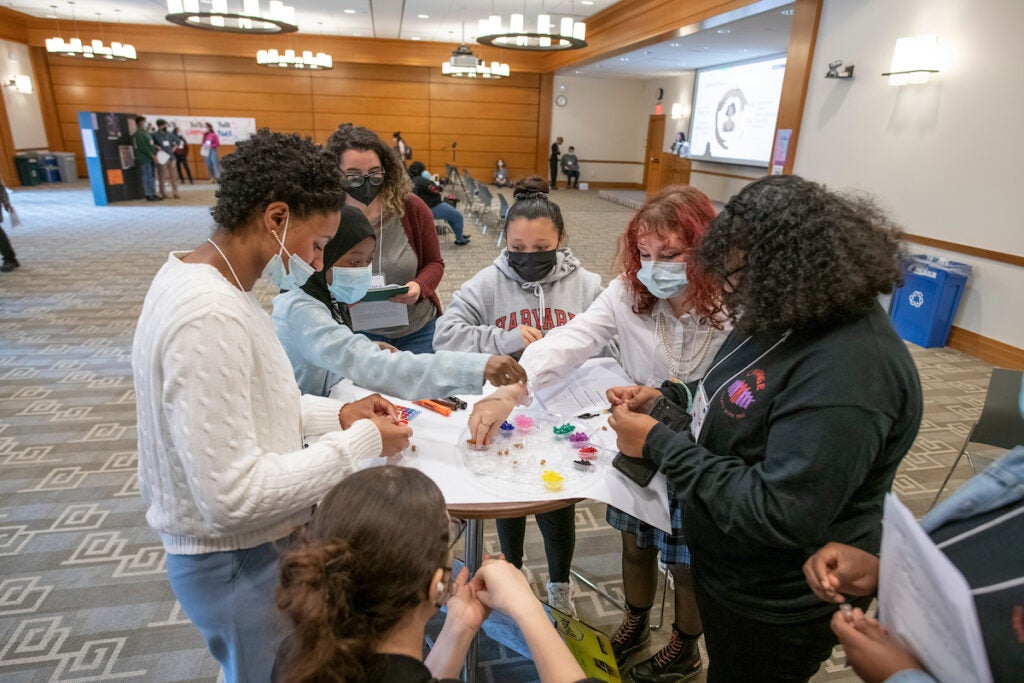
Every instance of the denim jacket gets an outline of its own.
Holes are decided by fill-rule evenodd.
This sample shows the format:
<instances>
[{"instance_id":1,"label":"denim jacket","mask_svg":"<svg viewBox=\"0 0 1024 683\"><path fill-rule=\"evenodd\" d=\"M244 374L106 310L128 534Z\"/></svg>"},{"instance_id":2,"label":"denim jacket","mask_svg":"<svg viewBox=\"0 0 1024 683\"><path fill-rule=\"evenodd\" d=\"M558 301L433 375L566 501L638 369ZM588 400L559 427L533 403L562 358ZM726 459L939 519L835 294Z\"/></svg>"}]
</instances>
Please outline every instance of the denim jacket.
<instances>
[{"instance_id":1,"label":"denim jacket","mask_svg":"<svg viewBox=\"0 0 1024 683\"><path fill-rule=\"evenodd\" d=\"M1024 496L1024 446L1017 446L976 476L969 480L921 520L921 524L926 532L931 533L948 522L967 518L988 512L1021 500ZM885 683L936 683L936 679L921 669L907 669L896 673L886 679Z\"/></svg>"}]
</instances>

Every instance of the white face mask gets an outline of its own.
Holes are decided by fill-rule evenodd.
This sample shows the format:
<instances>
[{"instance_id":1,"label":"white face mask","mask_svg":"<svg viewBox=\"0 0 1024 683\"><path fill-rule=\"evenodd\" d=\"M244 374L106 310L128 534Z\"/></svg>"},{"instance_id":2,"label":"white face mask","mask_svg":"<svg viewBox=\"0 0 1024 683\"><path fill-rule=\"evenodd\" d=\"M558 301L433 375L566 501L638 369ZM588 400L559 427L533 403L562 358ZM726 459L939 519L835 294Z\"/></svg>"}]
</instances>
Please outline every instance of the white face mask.
<instances>
[{"instance_id":1,"label":"white face mask","mask_svg":"<svg viewBox=\"0 0 1024 683\"><path fill-rule=\"evenodd\" d=\"M335 300L348 304L353 304L359 301L365 296L371 285L373 276L371 265L363 267L348 268L344 267L331 267L332 281L328 288Z\"/></svg>"},{"instance_id":2,"label":"white face mask","mask_svg":"<svg viewBox=\"0 0 1024 683\"><path fill-rule=\"evenodd\" d=\"M290 212L286 217L282 238L273 233L280 246L280 251L271 258L263 269L262 276L268 279L282 290L290 290L300 287L305 284L315 271L313 267L296 255L289 253L283 243L286 238L290 220ZM288 269L285 268L282 253L288 254Z\"/></svg>"},{"instance_id":3,"label":"white face mask","mask_svg":"<svg viewBox=\"0 0 1024 683\"><path fill-rule=\"evenodd\" d=\"M649 260L641 262L641 267L637 274L638 280L656 297L660 299L669 299L681 293L688 283L685 262L666 262Z\"/></svg>"}]
</instances>

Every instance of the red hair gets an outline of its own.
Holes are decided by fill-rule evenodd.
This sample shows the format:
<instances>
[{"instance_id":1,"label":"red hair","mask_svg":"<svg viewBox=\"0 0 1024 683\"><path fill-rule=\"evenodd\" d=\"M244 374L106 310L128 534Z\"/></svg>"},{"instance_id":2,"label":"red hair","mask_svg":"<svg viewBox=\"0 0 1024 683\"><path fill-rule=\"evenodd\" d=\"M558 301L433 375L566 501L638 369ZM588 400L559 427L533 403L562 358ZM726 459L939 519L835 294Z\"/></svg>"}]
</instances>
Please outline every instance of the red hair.
<instances>
[{"instance_id":1,"label":"red hair","mask_svg":"<svg viewBox=\"0 0 1024 683\"><path fill-rule=\"evenodd\" d=\"M702 240L707 227L716 214L713 204L705 194L691 186L671 186L664 189L646 203L633 217L619 241L617 260L622 274L634 298L633 311L638 314L650 314L657 298L636 278L641 265L638 242L644 234L654 233L663 238L669 235L676 235L688 251L686 259L688 282L688 302L698 316L714 324L723 317L718 287L710 275L697 268L692 257L693 252Z\"/></svg>"}]
</instances>

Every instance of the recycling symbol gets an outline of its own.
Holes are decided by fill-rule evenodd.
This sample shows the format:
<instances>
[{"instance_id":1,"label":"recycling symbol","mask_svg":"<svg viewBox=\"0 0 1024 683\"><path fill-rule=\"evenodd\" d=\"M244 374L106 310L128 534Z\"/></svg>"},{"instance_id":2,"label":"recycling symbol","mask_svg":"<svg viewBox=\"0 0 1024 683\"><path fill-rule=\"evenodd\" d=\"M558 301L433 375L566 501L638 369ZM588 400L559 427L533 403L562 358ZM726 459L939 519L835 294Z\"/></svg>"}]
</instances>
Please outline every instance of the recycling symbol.
<instances>
[{"instance_id":1,"label":"recycling symbol","mask_svg":"<svg viewBox=\"0 0 1024 683\"><path fill-rule=\"evenodd\" d=\"M909 296L909 304L916 308L920 308L924 303L924 297L922 291L916 290Z\"/></svg>"}]
</instances>

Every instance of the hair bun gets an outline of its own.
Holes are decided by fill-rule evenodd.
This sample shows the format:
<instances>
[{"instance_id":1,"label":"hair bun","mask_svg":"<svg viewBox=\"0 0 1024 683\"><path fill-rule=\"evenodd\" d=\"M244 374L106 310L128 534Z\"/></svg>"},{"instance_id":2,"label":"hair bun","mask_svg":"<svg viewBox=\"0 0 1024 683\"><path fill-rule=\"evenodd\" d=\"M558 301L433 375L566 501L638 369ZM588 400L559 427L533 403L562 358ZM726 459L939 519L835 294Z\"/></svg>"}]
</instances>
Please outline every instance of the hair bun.
<instances>
[{"instance_id":1,"label":"hair bun","mask_svg":"<svg viewBox=\"0 0 1024 683\"><path fill-rule=\"evenodd\" d=\"M533 175L519 180L514 184L513 195L515 201L536 198L547 198L550 190L550 185L544 179L537 175Z\"/></svg>"}]
</instances>

